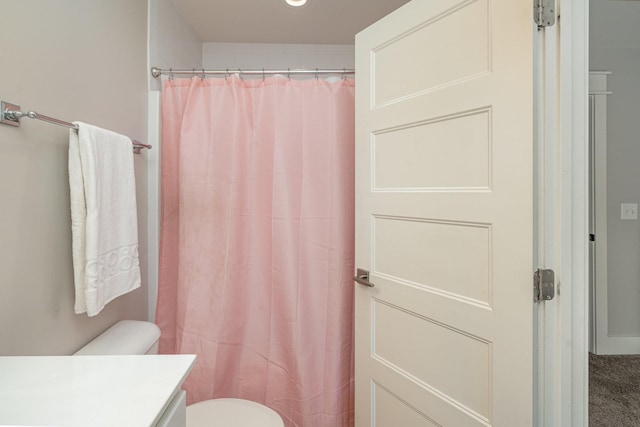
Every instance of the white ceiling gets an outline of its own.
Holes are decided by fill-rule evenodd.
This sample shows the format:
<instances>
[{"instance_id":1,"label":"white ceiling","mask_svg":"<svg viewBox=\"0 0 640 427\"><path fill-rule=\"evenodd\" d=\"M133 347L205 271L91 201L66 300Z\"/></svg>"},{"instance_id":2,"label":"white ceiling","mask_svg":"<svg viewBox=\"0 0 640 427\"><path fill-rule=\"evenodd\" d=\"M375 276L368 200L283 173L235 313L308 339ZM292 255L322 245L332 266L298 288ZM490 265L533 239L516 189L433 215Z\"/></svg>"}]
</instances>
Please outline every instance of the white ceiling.
<instances>
[{"instance_id":1,"label":"white ceiling","mask_svg":"<svg viewBox=\"0 0 640 427\"><path fill-rule=\"evenodd\" d=\"M309 0L308 4L301 8L293 8L286 6L284 0L173 0L176 7L204 42L265 43L339 44L353 44L355 34L366 27L410 0Z\"/></svg>"}]
</instances>

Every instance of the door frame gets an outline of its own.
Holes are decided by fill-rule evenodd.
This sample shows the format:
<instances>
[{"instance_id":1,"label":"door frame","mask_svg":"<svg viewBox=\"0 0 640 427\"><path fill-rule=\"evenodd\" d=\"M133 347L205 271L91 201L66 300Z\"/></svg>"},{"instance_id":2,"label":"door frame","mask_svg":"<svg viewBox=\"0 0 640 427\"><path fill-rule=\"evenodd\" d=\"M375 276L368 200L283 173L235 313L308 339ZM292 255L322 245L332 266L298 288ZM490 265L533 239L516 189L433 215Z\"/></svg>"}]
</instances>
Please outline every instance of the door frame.
<instances>
[{"instance_id":1,"label":"door frame","mask_svg":"<svg viewBox=\"0 0 640 427\"><path fill-rule=\"evenodd\" d=\"M538 427L588 427L588 315L589 311L588 274L588 92L589 6L587 0L556 0L556 24L539 31L534 40L534 94L536 179L537 187L534 268L549 268L555 271L556 295L555 300L539 303L534 312L534 425Z\"/></svg>"},{"instance_id":2,"label":"door frame","mask_svg":"<svg viewBox=\"0 0 640 427\"><path fill-rule=\"evenodd\" d=\"M559 73L558 108L559 138L558 149L562 155L559 164L561 168L558 178L558 221L561 226L557 239L560 250L560 273L557 278L558 294L558 349L556 355L558 362L555 373L559 381L558 394L555 400L557 407L556 426L586 427L588 423L588 348L589 336L588 319L589 307L588 284L589 280L588 223L588 111L589 17L589 2L582 0L558 0L558 59L561 65Z\"/></svg>"},{"instance_id":3,"label":"door frame","mask_svg":"<svg viewBox=\"0 0 640 427\"><path fill-rule=\"evenodd\" d=\"M589 87L590 109L589 113L590 143L590 194L591 198L590 211L590 232L596 235L595 241L590 243L590 288L589 351L595 354L622 354L627 346L632 354L633 345L628 345L638 338L624 337L611 338L608 333L607 248L607 188L606 136L607 96L611 94L607 89L607 78L611 73L607 71L589 71Z\"/></svg>"},{"instance_id":4,"label":"door frame","mask_svg":"<svg viewBox=\"0 0 640 427\"><path fill-rule=\"evenodd\" d=\"M533 23L534 41L534 163L534 175L535 195L534 208L535 220L533 269L541 268L554 270L557 279L561 272L560 264L561 260L556 238L560 225L561 218L558 213L559 160L562 154L558 149L558 90L559 84L558 65L558 46L559 30L557 25L539 29ZM557 374L559 363L558 335L560 297L556 297L552 300L539 302L534 307L533 313L534 317L534 426L558 426L558 383Z\"/></svg>"}]
</instances>

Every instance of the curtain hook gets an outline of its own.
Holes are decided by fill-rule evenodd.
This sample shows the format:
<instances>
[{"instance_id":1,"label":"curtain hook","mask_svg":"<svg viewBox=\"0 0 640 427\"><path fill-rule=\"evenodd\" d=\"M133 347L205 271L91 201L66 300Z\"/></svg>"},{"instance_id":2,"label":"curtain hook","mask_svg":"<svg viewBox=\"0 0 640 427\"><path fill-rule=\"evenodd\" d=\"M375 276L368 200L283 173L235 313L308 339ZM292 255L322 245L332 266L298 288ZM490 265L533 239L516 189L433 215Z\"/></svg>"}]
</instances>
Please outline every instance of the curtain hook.
<instances>
[{"instance_id":1,"label":"curtain hook","mask_svg":"<svg viewBox=\"0 0 640 427\"><path fill-rule=\"evenodd\" d=\"M342 79L345 80L347 79L347 70L348 69L344 68L343 69Z\"/></svg>"},{"instance_id":2,"label":"curtain hook","mask_svg":"<svg viewBox=\"0 0 640 427\"><path fill-rule=\"evenodd\" d=\"M173 72L171 67L169 70L169 80L173 80L174 78Z\"/></svg>"},{"instance_id":3,"label":"curtain hook","mask_svg":"<svg viewBox=\"0 0 640 427\"><path fill-rule=\"evenodd\" d=\"M196 71L194 67L192 70L192 77L196 77Z\"/></svg>"},{"instance_id":4,"label":"curtain hook","mask_svg":"<svg viewBox=\"0 0 640 427\"><path fill-rule=\"evenodd\" d=\"M225 80L228 80L229 74L229 70L228 68L226 69Z\"/></svg>"},{"instance_id":5,"label":"curtain hook","mask_svg":"<svg viewBox=\"0 0 640 427\"><path fill-rule=\"evenodd\" d=\"M238 76L242 81L243 79L242 72L241 68L238 68Z\"/></svg>"},{"instance_id":6,"label":"curtain hook","mask_svg":"<svg viewBox=\"0 0 640 427\"><path fill-rule=\"evenodd\" d=\"M291 78L291 73L290 68L286 69L288 70L287 77L290 81Z\"/></svg>"},{"instance_id":7,"label":"curtain hook","mask_svg":"<svg viewBox=\"0 0 640 427\"><path fill-rule=\"evenodd\" d=\"M206 77L205 70L206 69L202 68L202 75L201 79L204 80Z\"/></svg>"},{"instance_id":8,"label":"curtain hook","mask_svg":"<svg viewBox=\"0 0 640 427\"><path fill-rule=\"evenodd\" d=\"M317 82L318 80L318 68L316 68L315 78Z\"/></svg>"},{"instance_id":9,"label":"curtain hook","mask_svg":"<svg viewBox=\"0 0 640 427\"><path fill-rule=\"evenodd\" d=\"M262 68L262 73L263 81L265 81L265 70L266 69Z\"/></svg>"}]
</instances>

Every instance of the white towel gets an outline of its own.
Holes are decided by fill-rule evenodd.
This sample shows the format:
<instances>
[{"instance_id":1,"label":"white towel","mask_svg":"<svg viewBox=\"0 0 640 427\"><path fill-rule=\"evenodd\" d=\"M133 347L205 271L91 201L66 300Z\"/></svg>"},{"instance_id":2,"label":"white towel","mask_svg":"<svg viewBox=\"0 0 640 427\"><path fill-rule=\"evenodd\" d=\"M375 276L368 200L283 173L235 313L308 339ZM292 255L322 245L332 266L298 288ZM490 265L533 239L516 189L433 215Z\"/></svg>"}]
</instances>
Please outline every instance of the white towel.
<instances>
[{"instance_id":1,"label":"white towel","mask_svg":"<svg viewBox=\"0 0 640 427\"><path fill-rule=\"evenodd\" d=\"M137 218L132 143L127 136L75 121L79 131L71 130L69 142L69 170L72 224L72 248L76 296L75 312L95 316L113 299L139 287L141 283L139 264Z\"/></svg>"}]
</instances>

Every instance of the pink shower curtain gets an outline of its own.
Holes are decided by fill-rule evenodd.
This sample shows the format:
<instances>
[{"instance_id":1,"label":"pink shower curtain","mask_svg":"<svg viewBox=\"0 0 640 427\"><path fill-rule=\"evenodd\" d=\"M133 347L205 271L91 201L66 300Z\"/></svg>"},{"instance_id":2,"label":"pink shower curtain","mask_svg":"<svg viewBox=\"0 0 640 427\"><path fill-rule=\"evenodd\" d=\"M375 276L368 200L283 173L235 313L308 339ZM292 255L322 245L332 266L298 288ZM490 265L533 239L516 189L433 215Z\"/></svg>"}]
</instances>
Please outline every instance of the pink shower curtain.
<instances>
[{"instance_id":1,"label":"pink shower curtain","mask_svg":"<svg viewBox=\"0 0 640 427\"><path fill-rule=\"evenodd\" d=\"M157 322L162 331L160 353L197 353L197 364L185 384L190 403L218 397L236 397L260 402L279 412L287 426L338 427L353 425L353 343L354 195L354 80L342 80L332 83L316 79L301 81L278 77L250 81L231 76L225 79L166 80L163 97L162 232Z\"/></svg>"}]
</instances>

